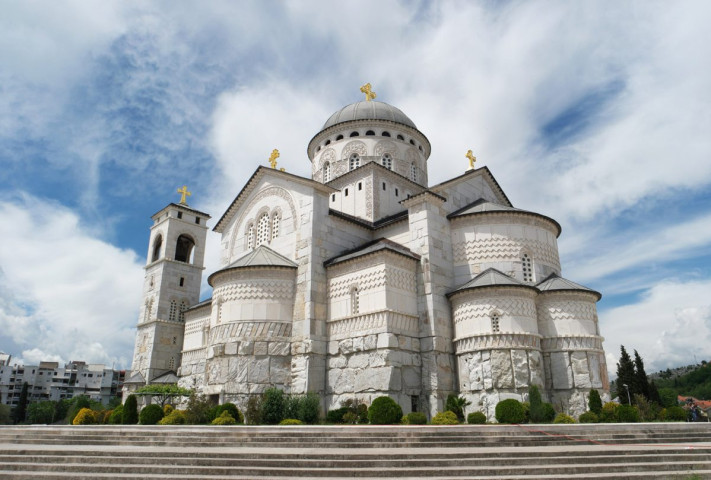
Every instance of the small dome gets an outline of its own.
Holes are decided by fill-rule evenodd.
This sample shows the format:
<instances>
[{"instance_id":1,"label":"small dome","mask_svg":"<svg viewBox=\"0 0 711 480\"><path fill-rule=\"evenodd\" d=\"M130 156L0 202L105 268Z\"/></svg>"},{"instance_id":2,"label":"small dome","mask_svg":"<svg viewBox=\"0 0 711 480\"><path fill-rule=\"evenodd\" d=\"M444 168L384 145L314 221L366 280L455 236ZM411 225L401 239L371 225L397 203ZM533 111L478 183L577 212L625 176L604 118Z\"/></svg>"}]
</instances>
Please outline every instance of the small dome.
<instances>
[{"instance_id":1,"label":"small dome","mask_svg":"<svg viewBox=\"0 0 711 480\"><path fill-rule=\"evenodd\" d=\"M346 106L334 113L325 123L322 130L337 124L355 120L387 120L402 124L416 129L417 128L413 121L399 109L383 102L373 101L361 101Z\"/></svg>"}]
</instances>

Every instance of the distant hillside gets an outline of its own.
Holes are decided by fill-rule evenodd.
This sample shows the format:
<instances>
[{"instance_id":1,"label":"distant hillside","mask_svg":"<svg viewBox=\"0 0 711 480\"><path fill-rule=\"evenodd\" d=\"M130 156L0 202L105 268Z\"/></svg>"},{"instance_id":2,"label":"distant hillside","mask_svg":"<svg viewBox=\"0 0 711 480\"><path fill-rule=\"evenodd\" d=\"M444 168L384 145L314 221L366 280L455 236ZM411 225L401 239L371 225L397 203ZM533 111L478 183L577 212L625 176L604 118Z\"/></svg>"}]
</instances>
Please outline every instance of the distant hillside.
<instances>
[{"instance_id":1,"label":"distant hillside","mask_svg":"<svg viewBox=\"0 0 711 480\"><path fill-rule=\"evenodd\" d=\"M676 395L681 395L692 396L698 399L705 400L711 400L711 365L703 360L701 365L693 365L657 372L648 376L656 385L658 389L668 389L673 390Z\"/></svg>"}]
</instances>

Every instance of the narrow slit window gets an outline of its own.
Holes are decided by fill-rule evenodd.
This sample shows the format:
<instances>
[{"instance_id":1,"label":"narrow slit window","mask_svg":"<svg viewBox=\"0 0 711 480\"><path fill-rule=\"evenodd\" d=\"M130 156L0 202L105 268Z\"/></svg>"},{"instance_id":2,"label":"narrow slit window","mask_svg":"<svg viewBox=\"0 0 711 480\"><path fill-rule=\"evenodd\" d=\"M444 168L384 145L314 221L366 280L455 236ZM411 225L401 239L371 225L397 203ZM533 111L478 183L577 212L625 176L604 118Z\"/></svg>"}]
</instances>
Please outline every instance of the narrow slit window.
<instances>
[{"instance_id":1,"label":"narrow slit window","mask_svg":"<svg viewBox=\"0 0 711 480\"><path fill-rule=\"evenodd\" d=\"M272 220L272 232L271 239L273 240L279 236L280 224L280 216L279 212L277 212L273 215Z\"/></svg>"},{"instance_id":2,"label":"narrow slit window","mask_svg":"<svg viewBox=\"0 0 711 480\"><path fill-rule=\"evenodd\" d=\"M184 277L180 277L179 286L182 287L184 286L184 281L185 281Z\"/></svg>"},{"instance_id":3,"label":"narrow slit window","mask_svg":"<svg viewBox=\"0 0 711 480\"><path fill-rule=\"evenodd\" d=\"M358 287L353 287L351 291L351 313L355 315L359 313L359 292Z\"/></svg>"},{"instance_id":4,"label":"narrow slit window","mask_svg":"<svg viewBox=\"0 0 711 480\"><path fill-rule=\"evenodd\" d=\"M533 282L533 269L531 257L527 254L523 254L521 259L522 263L522 270L523 278L524 282Z\"/></svg>"},{"instance_id":5,"label":"narrow slit window","mask_svg":"<svg viewBox=\"0 0 711 480\"><path fill-rule=\"evenodd\" d=\"M492 332L495 333L500 333L500 317L498 313L493 313L491 316L491 324Z\"/></svg>"}]
</instances>

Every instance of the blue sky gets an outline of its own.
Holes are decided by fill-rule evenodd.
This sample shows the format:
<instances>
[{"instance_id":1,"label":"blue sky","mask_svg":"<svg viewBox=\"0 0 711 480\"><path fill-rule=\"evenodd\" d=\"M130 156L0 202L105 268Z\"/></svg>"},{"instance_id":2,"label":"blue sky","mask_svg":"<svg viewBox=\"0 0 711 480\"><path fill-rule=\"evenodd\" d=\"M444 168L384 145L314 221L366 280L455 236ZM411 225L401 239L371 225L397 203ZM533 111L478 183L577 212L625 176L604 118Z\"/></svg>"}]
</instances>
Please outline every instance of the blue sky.
<instances>
[{"instance_id":1,"label":"blue sky","mask_svg":"<svg viewBox=\"0 0 711 480\"><path fill-rule=\"evenodd\" d=\"M708 359L711 336L711 91L711 64L705 59L711 39L709 2L415 2L228 2L190 3L105 1L99 6L69 1L5 4L0 24L0 230L0 349L25 362L80 359L130 368L151 214L178 198L174 190L186 183L192 192L191 205L218 218L249 176L278 147L281 165L294 174L310 176L306 144L334 110L360 99L359 85L371 81L379 99L404 110L433 144L429 165L432 185L465 171L464 153L471 148L481 164L489 167L515 206L554 217L564 226L559 243L565 277L603 292L598 313L611 371L622 344L643 354L648 371ZM208 241L207 273L216 268L218 237L213 233Z\"/></svg>"}]
</instances>

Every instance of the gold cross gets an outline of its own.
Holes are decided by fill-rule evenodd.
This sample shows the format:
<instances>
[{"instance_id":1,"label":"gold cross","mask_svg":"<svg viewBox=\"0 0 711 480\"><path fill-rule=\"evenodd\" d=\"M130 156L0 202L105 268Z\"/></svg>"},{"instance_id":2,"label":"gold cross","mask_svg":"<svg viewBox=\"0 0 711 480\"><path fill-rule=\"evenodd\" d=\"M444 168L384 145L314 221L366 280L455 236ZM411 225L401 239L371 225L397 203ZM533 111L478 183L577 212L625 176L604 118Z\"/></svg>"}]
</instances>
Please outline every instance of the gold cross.
<instances>
[{"instance_id":1,"label":"gold cross","mask_svg":"<svg viewBox=\"0 0 711 480\"><path fill-rule=\"evenodd\" d=\"M277 163L276 159L279 158L280 154L278 150L274 149L271 154L268 161L271 165L272 168L276 168L277 164Z\"/></svg>"},{"instance_id":2,"label":"gold cross","mask_svg":"<svg viewBox=\"0 0 711 480\"><path fill-rule=\"evenodd\" d=\"M366 101L370 101L376 98L376 94L375 92L371 90L371 83L367 83L361 87L360 91L366 95Z\"/></svg>"},{"instance_id":3,"label":"gold cross","mask_svg":"<svg viewBox=\"0 0 711 480\"><path fill-rule=\"evenodd\" d=\"M468 150L467 154L464 156L469 159L470 169L474 169L475 168L474 165L476 161L476 157L473 154L472 150Z\"/></svg>"},{"instance_id":4,"label":"gold cross","mask_svg":"<svg viewBox=\"0 0 711 480\"><path fill-rule=\"evenodd\" d=\"M182 188L177 190L178 191L176 192L181 194L181 198L180 203L181 204L187 205L186 198L186 196L191 196L191 192L187 191L187 186L184 185Z\"/></svg>"}]
</instances>

